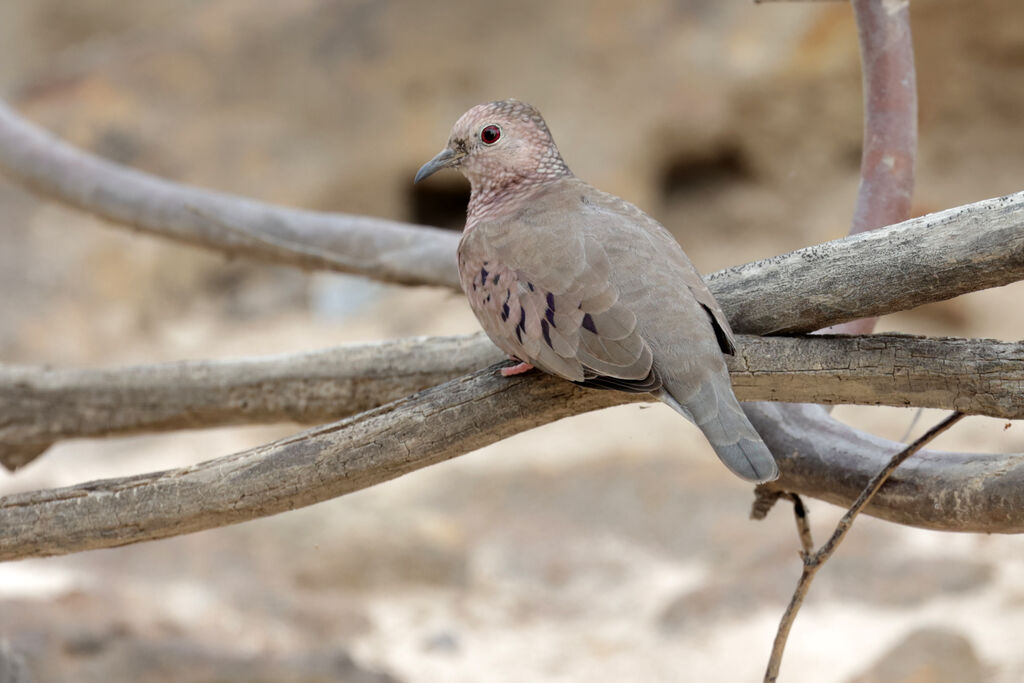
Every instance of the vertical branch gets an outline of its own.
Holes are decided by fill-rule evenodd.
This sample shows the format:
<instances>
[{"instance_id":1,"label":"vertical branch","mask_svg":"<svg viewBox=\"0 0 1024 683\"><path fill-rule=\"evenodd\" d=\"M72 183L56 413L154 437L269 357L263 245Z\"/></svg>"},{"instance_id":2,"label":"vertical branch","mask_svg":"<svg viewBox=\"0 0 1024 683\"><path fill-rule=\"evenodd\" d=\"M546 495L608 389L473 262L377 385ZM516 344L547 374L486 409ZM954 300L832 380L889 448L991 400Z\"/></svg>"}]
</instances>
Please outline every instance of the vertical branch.
<instances>
[{"instance_id":1,"label":"vertical branch","mask_svg":"<svg viewBox=\"0 0 1024 683\"><path fill-rule=\"evenodd\" d=\"M860 184L850 231L852 235L909 219L914 180L917 133L916 77L909 21L909 0L851 0L857 21L862 69L864 108L864 129ZM893 458L868 484L840 522L830 540L817 552L809 552L810 534L803 511L797 508L799 498L794 498L795 513L802 546L803 568L799 582L780 622L764 679L766 683L777 681L784 649L792 625L816 573L842 541L857 516L898 466L930 440L963 417L960 412L952 415ZM878 318L870 317L826 328L825 333L868 334L873 331ZM770 447L773 435L768 434Z\"/></svg>"},{"instance_id":2,"label":"vertical branch","mask_svg":"<svg viewBox=\"0 0 1024 683\"><path fill-rule=\"evenodd\" d=\"M913 443L892 457L886 466L871 479L853 504L840 520L828 541L816 552L810 552L810 533L802 503L798 496L793 495L794 511L801 540L803 567L797 586L780 622L764 678L764 683L774 683L778 678L783 654L793 623L817 572L825 562L829 560L845 537L857 516L868 504L898 467L928 443L965 417L964 413L954 412L932 428Z\"/></svg>"},{"instance_id":3,"label":"vertical branch","mask_svg":"<svg viewBox=\"0 0 1024 683\"><path fill-rule=\"evenodd\" d=\"M917 135L917 106L914 58L909 19L909 0L852 0L857 22L861 57L864 99L864 132L860 184L849 234L860 233L909 219L913 191ZM876 318L866 318L824 329L825 333L868 334L874 329Z\"/></svg>"}]
</instances>

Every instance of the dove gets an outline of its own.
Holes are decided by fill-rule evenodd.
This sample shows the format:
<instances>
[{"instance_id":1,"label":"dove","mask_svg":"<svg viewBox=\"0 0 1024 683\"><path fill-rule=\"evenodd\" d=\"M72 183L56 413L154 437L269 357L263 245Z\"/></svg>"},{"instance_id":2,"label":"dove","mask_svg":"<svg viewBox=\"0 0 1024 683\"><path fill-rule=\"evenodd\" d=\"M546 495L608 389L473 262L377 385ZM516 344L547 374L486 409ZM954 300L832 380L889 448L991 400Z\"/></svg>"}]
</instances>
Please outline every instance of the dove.
<instances>
[{"instance_id":1,"label":"dove","mask_svg":"<svg viewBox=\"0 0 1024 683\"><path fill-rule=\"evenodd\" d=\"M478 320L492 341L519 364L501 370L507 376L536 368L579 385L653 395L699 427L722 462L740 478L758 483L778 478L776 461L742 410L734 394L723 354L735 353L733 334L725 315L677 241L661 224L627 201L597 189L574 176L565 163L544 120L533 106L517 100L502 100L474 106L456 121L445 148L417 171L415 183L446 167L460 170L472 185L466 222L458 249L460 283Z\"/></svg>"}]
</instances>

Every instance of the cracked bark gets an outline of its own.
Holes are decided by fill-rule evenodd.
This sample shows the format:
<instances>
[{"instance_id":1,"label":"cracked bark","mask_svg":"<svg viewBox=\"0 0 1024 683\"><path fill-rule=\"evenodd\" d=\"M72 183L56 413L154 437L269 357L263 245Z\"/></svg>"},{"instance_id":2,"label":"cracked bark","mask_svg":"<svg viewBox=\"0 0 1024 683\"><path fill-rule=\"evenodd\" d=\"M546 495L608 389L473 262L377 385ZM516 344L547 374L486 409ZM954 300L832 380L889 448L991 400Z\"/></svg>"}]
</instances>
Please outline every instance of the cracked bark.
<instances>
[{"instance_id":1,"label":"cracked bark","mask_svg":"<svg viewBox=\"0 0 1024 683\"><path fill-rule=\"evenodd\" d=\"M346 419L249 450L175 470L93 482L70 487L0 497L0 560L53 555L151 540L252 519L304 506L358 490L457 456L534 427L578 413L644 398L619 393L583 389L553 377L537 374L513 378L498 377L497 366L490 367ZM896 522L946 530L1015 533L1024 532L1024 456L969 456L931 452L900 468L869 508L867 512ZM797 408L797 419L787 419L796 428L785 436L791 449L781 453L779 489L796 490L842 505L857 497L865 481L877 471L876 459L892 452L892 444L873 437L836 439L825 448L807 449L806 435L800 431L801 421L817 425L822 409L816 406L789 406ZM843 479L834 478L835 462L844 462ZM832 473L824 483L819 479L823 466ZM764 404L768 419L779 404ZM483 419L498 414L504 415L501 421Z\"/></svg>"},{"instance_id":2,"label":"cracked bark","mask_svg":"<svg viewBox=\"0 0 1024 683\"><path fill-rule=\"evenodd\" d=\"M502 360L503 355L482 333L463 337L421 338L345 346L313 352L221 361L196 361L100 370L64 370L0 366L0 459L13 468L19 454L40 452L57 440L229 425L292 422L311 424L340 419L413 393ZM728 359L735 393L742 400L930 407L1010 419L1024 419L1024 343L913 337L905 335L766 337L739 335L736 356Z\"/></svg>"}]
</instances>

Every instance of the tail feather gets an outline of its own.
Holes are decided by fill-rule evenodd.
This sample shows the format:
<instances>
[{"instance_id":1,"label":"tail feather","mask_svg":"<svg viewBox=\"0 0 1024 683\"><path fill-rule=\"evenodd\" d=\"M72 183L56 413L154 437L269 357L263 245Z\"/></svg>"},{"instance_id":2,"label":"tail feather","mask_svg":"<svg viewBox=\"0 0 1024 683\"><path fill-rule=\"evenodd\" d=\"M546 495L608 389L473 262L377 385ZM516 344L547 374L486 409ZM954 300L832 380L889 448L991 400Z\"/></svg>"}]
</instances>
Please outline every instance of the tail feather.
<instances>
[{"instance_id":1,"label":"tail feather","mask_svg":"<svg viewBox=\"0 0 1024 683\"><path fill-rule=\"evenodd\" d=\"M742 410L730 387L719 388L715 377L704 382L685 405L681 404L665 389L656 396L700 428L720 459L733 473L746 480L759 483L774 480L780 475L774 457Z\"/></svg>"}]
</instances>

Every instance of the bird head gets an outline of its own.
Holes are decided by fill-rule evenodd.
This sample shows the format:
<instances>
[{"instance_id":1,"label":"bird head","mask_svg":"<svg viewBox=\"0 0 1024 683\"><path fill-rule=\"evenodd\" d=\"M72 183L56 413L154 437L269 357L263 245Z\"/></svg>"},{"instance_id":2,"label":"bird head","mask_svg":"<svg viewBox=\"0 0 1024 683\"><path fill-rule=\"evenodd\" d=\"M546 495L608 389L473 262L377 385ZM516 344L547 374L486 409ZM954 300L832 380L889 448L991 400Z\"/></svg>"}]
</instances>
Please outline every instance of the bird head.
<instances>
[{"instance_id":1,"label":"bird head","mask_svg":"<svg viewBox=\"0 0 1024 683\"><path fill-rule=\"evenodd\" d=\"M466 176L474 190L484 185L507 184L522 181L540 181L568 175L569 171L561 157L544 120L534 106L511 99L477 105L462 115L454 125L446 147L435 157L420 168L415 178L416 183L444 168L456 168Z\"/></svg>"}]
</instances>

